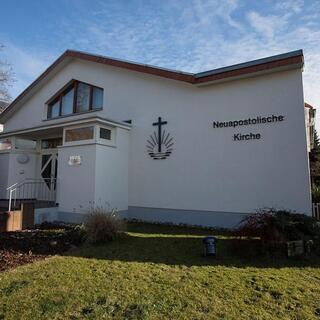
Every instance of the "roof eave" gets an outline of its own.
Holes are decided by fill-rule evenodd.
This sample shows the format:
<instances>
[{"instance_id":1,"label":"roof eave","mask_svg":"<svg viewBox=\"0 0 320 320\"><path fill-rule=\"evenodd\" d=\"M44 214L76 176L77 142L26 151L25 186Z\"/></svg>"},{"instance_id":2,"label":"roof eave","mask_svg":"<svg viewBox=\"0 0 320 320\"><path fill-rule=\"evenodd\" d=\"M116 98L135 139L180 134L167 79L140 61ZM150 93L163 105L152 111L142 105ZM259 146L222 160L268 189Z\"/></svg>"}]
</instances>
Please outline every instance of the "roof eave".
<instances>
[{"instance_id":1,"label":"roof eave","mask_svg":"<svg viewBox=\"0 0 320 320\"><path fill-rule=\"evenodd\" d=\"M131 130L132 125L129 123L102 117L101 117L95 115L90 117L82 119L71 119L68 121L55 123L51 123L24 129L16 130L0 133L0 138L5 138L23 134L55 128L59 128L70 127L77 125L91 123L99 123L128 130Z\"/></svg>"},{"instance_id":2,"label":"roof eave","mask_svg":"<svg viewBox=\"0 0 320 320\"><path fill-rule=\"evenodd\" d=\"M286 57L282 59L275 60L266 61L262 63L256 63L237 65L233 67L235 68L230 67L226 68L220 72L213 70L211 74L207 73L201 77L197 78L195 84L198 86L200 86L240 79L253 77L266 74L295 69L303 69L304 61L302 51L299 51L294 52L299 54L291 56Z\"/></svg>"}]
</instances>

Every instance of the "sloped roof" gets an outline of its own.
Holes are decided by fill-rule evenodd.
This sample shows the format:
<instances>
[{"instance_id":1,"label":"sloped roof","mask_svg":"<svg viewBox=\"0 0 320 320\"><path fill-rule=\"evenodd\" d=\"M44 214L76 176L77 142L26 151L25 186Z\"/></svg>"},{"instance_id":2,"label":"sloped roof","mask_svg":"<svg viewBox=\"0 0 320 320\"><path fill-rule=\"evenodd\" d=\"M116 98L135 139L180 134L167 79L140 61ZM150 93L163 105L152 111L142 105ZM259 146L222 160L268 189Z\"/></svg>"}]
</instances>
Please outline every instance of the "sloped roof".
<instances>
[{"instance_id":1,"label":"sloped roof","mask_svg":"<svg viewBox=\"0 0 320 320\"><path fill-rule=\"evenodd\" d=\"M133 71L152 75L183 82L198 86L208 84L256 75L256 74L274 72L278 70L284 70L294 68L302 68L304 60L302 50L293 51L288 53L282 54L225 67L198 73L190 73L161 68L145 64L141 64L132 62L84 52L71 50L67 50L51 65L28 87L10 104L0 116L0 120L6 120L14 111L17 106L31 95L35 89L50 77L57 69L62 68L64 64L73 59L78 59L120 68Z\"/></svg>"}]
</instances>

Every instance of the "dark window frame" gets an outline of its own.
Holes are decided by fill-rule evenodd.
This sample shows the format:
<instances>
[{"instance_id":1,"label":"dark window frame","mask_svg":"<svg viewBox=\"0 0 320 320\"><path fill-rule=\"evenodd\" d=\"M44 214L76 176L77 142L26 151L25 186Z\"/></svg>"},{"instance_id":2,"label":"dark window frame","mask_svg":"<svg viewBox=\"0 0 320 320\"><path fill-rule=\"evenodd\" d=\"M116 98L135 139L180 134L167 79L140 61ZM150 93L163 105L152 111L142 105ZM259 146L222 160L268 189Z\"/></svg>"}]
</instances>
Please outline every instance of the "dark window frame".
<instances>
[{"instance_id":1,"label":"dark window frame","mask_svg":"<svg viewBox=\"0 0 320 320\"><path fill-rule=\"evenodd\" d=\"M47 119L56 119L61 117L70 116L83 113L101 110L103 109L103 104L101 107L97 108L93 108L93 88L101 89L103 93L104 89L100 87L81 81L72 79L74 80L71 81L60 90L51 98L46 102L47 106ZM90 90L89 91L89 107L87 111L85 111L77 112L77 96L78 84L81 83L89 86ZM62 115L62 97L66 94L73 89L74 89L73 105L73 112L70 114L66 115ZM52 117L52 106L57 102L59 102L59 116L55 117Z\"/></svg>"}]
</instances>

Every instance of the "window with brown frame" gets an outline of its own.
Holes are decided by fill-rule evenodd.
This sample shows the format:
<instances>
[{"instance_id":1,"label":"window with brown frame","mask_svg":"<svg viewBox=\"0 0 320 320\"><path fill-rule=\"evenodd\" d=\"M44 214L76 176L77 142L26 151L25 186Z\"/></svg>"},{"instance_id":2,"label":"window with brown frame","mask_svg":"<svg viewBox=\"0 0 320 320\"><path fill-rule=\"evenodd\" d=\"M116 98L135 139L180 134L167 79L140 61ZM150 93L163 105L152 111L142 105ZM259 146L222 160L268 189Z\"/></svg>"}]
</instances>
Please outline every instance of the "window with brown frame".
<instances>
[{"instance_id":1,"label":"window with brown frame","mask_svg":"<svg viewBox=\"0 0 320 320\"><path fill-rule=\"evenodd\" d=\"M94 110L98 110L102 109L103 103L103 89L80 81L75 80L69 85L55 96L54 96L48 104L48 109L47 118L51 119L74 114L86 112Z\"/></svg>"}]
</instances>

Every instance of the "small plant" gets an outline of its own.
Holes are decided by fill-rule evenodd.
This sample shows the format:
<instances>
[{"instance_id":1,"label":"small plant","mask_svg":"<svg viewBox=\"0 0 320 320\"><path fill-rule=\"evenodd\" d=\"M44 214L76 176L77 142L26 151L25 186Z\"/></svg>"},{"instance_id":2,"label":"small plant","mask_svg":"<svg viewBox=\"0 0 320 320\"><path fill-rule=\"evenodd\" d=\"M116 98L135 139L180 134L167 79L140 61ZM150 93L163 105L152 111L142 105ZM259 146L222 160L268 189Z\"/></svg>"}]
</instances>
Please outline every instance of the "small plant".
<instances>
[{"instance_id":1,"label":"small plant","mask_svg":"<svg viewBox=\"0 0 320 320\"><path fill-rule=\"evenodd\" d=\"M88 242L93 244L102 243L114 240L123 234L125 228L123 220L119 217L117 212L115 210L109 211L101 207L97 207L92 209L86 218L84 224L85 229L87 234L87 238Z\"/></svg>"}]
</instances>

